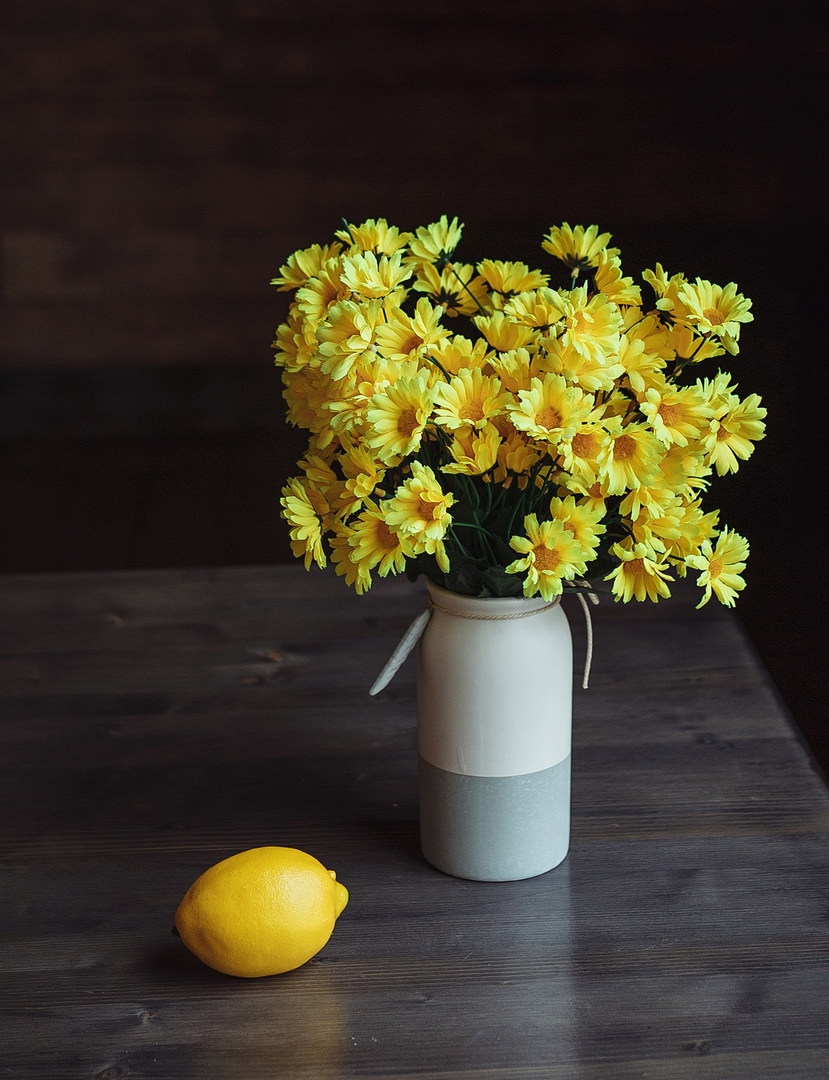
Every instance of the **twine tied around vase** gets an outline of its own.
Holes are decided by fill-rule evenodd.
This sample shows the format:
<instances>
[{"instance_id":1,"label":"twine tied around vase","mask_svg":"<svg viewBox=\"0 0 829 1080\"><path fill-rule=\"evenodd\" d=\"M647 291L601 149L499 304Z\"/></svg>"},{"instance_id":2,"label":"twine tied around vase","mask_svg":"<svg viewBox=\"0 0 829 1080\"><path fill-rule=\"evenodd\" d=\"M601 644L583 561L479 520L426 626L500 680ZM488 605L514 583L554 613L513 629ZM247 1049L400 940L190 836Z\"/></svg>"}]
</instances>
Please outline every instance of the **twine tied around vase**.
<instances>
[{"instance_id":1,"label":"twine tied around vase","mask_svg":"<svg viewBox=\"0 0 829 1080\"><path fill-rule=\"evenodd\" d=\"M447 608L430 599L428 607L413 620L370 689L368 694L375 696L389 684L424 632L431 616L432 610L436 608L454 617L485 621L497 621L531 617L548 610L560 602L560 596L551 602L528 611L505 614L476 614L461 612ZM592 619L587 601L584 594L585 590L591 603L598 604L599 598L586 581L577 581L581 588L577 595L585 615L587 639L585 663L582 684L583 690L588 688L590 668L592 663L593 645Z\"/></svg>"}]
</instances>

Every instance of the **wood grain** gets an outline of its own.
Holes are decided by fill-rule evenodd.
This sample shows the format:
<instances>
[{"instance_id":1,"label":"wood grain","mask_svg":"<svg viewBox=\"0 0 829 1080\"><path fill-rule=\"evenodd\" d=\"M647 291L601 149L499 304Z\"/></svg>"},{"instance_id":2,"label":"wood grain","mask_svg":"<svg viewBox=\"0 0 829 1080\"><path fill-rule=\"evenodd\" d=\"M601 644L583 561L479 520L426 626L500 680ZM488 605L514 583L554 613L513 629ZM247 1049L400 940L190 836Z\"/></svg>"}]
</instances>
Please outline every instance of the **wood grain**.
<instances>
[{"instance_id":1,"label":"wood grain","mask_svg":"<svg viewBox=\"0 0 829 1080\"><path fill-rule=\"evenodd\" d=\"M500 1080L628 1080L643 1076L661 1080L815 1080L826 1076L829 963L826 898L829 887L829 793L794 733L737 622L721 609L696 610L685 592L660 605L594 608L595 656L590 689L575 694L573 848L561 868L534 880L497 885L459 881L432 870L419 854L417 831L414 671L411 659L377 699L366 692L393 645L423 604L423 589L403 581L381 581L364 597L355 597L332 575L291 565L170 571L6 576L0 580L0 884L3 1036L0 1065L10 1075L35 1078L356 1078ZM268 842L299 846L336 868L352 898L329 944L309 965L285 976L247 982L205 968L170 936L171 916L184 890L203 869L232 852ZM585 642L581 609L568 602L578 669Z\"/></svg>"}]
</instances>

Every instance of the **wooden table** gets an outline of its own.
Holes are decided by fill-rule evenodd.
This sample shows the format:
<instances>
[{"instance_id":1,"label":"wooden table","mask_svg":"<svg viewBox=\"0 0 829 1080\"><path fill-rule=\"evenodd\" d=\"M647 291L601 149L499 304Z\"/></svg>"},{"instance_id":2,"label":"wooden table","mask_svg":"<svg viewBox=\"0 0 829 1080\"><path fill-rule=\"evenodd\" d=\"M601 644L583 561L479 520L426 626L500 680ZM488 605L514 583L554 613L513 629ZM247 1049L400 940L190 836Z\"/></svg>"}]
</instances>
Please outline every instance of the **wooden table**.
<instances>
[{"instance_id":1,"label":"wooden table","mask_svg":"<svg viewBox=\"0 0 829 1080\"><path fill-rule=\"evenodd\" d=\"M802 1080L829 1077L829 796L735 619L715 604L694 612L695 595L657 604L594 608L595 654L590 690L576 689L572 849L560 869L519 883L482 884L446 877L425 864L418 850L413 659L376 699L366 691L423 600L420 586L393 579L356 598L336 577L292 566L0 578L2 891L1 1077L292 1080L350 1077L487 1080L680 1080ZM262 844L298 846L335 868L352 900L319 957L292 974L256 980L233 979L204 967L170 934L174 909L193 878L230 853ZM579 668L585 643L581 609L567 600Z\"/></svg>"}]
</instances>

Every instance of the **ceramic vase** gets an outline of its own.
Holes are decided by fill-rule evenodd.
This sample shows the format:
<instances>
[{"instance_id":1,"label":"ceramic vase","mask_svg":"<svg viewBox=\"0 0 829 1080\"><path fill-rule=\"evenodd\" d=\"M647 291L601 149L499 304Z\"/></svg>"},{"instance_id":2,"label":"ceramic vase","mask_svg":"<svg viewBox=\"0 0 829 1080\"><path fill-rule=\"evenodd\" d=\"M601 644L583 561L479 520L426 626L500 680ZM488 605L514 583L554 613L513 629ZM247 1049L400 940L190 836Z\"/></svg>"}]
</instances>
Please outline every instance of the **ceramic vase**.
<instances>
[{"instance_id":1,"label":"ceramic vase","mask_svg":"<svg viewBox=\"0 0 829 1080\"><path fill-rule=\"evenodd\" d=\"M428 582L432 614L418 645L418 730L421 848L427 861L452 876L482 881L504 881L535 877L562 863L569 848L573 665L571 629L560 604L537 598L474 598L451 593Z\"/></svg>"}]
</instances>

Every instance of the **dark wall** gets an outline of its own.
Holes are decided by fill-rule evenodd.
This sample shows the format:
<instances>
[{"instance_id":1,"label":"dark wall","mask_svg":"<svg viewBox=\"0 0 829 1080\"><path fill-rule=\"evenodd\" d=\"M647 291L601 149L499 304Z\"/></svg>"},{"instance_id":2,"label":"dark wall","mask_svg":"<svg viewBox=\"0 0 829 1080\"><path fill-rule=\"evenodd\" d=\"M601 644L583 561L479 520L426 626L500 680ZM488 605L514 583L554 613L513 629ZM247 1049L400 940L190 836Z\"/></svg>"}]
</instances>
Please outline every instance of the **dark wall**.
<instances>
[{"instance_id":1,"label":"dark wall","mask_svg":"<svg viewBox=\"0 0 829 1080\"><path fill-rule=\"evenodd\" d=\"M710 500L752 543L749 586L737 609L814 749L829 760L819 621L827 596L819 553L824 454L826 242L826 35L803 2L774 7L734 1L591 0L452 3L424 0L405 9L375 0L289 4L260 0L137 0L29 0L4 7L0 111L2 263L1 418L4 423L0 571L287 559L286 537L275 512L278 487L296 456L297 440L284 430L269 345L286 303L267 283L293 249L328 239L341 220L382 216L408 229L447 213L467 222L463 254L541 262L540 237L553 222L596 223L613 234L629 274L661 261L669 270L737 284L754 302L755 318L731 367L743 392L760 392L769 408L769 435L739 475L716 486Z\"/></svg>"}]
</instances>

